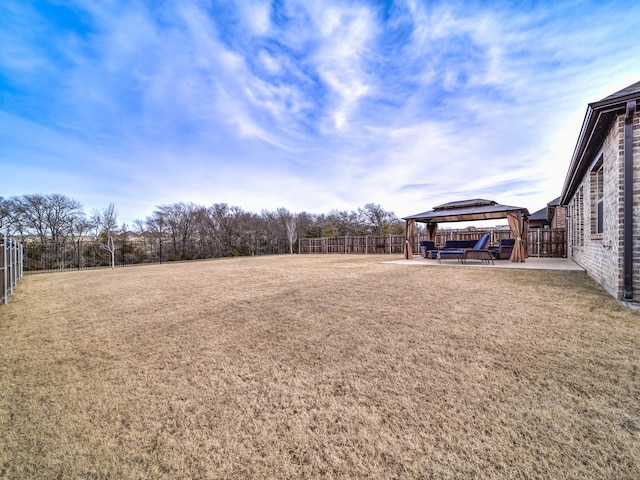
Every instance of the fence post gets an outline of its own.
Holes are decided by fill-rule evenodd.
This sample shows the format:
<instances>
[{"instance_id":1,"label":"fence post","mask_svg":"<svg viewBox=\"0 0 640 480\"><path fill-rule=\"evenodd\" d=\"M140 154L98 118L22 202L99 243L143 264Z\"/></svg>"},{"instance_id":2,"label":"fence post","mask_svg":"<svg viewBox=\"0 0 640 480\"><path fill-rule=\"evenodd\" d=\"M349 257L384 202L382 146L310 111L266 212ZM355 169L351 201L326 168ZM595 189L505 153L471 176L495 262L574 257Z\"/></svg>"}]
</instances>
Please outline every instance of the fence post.
<instances>
[{"instance_id":1,"label":"fence post","mask_svg":"<svg viewBox=\"0 0 640 480\"><path fill-rule=\"evenodd\" d=\"M19 274L20 278L22 278L24 273L24 264L23 266L24 260L24 247L22 243L20 243L19 246Z\"/></svg>"},{"instance_id":2,"label":"fence post","mask_svg":"<svg viewBox=\"0 0 640 480\"><path fill-rule=\"evenodd\" d=\"M13 266L17 264L17 258L14 251L14 241L11 239L9 239L9 262L10 268L9 272L10 276L9 283L9 293L13 295L13 288L14 284L17 280L15 276L15 267Z\"/></svg>"},{"instance_id":3,"label":"fence post","mask_svg":"<svg viewBox=\"0 0 640 480\"><path fill-rule=\"evenodd\" d=\"M8 297L7 288L7 236L5 236L2 243L2 248L3 250L2 254L3 262L2 266L3 276L3 290L2 295L3 293L2 302L3 304L7 304L7 295Z\"/></svg>"},{"instance_id":4,"label":"fence post","mask_svg":"<svg viewBox=\"0 0 640 480\"><path fill-rule=\"evenodd\" d=\"M9 237L9 229L4 237L0 236L0 240L2 252L0 254L0 269L2 272L0 279L2 285L0 289L0 304L8 304L8 295L14 294L14 287L22 277L23 273L23 245L14 240Z\"/></svg>"},{"instance_id":5,"label":"fence post","mask_svg":"<svg viewBox=\"0 0 640 480\"><path fill-rule=\"evenodd\" d=\"M16 285L20 278L18 272L18 264L19 260L18 255L19 250L18 247L18 242L14 240L14 254L15 260L13 270L14 271L15 283Z\"/></svg>"}]
</instances>

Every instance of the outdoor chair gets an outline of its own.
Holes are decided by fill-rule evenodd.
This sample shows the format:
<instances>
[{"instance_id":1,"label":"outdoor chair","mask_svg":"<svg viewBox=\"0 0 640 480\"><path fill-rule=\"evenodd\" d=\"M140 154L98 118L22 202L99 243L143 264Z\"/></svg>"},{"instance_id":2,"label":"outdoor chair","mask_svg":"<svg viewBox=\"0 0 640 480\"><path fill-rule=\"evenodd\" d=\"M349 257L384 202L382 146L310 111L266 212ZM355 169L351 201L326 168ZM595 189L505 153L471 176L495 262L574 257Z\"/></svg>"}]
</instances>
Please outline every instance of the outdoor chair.
<instances>
[{"instance_id":1,"label":"outdoor chair","mask_svg":"<svg viewBox=\"0 0 640 480\"><path fill-rule=\"evenodd\" d=\"M474 259L493 263L493 256L486 246L489 240L490 236L489 234L484 234L475 244L472 248L452 250L439 250L437 253L437 258L440 264L443 259L457 259L463 263L469 259Z\"/></svg>"},{"instance_id":2,"label":"outdoor chair","mask_svg":"<svg viewBox=\"0 0 640 480\"><path fill-rule=\"evenodd\" d=\"M420 252L421 256L425 258L429 258L429 252L435 250L435 245L433 241L420 241Z\"/></svg>"},{"instance_id":3,"label":"outdoor chair","mask_svg":"<svg viewBox=\"0 0 640 480\"><path fill-rule=\"evenodd\" d=\"M498 250L496 256L497 259L509 259L512 253L515 242L516 239L510 238L508 239L502 239Z\"/></svg>"},{"instance_id":4,"label":"outdoor chair","mask_svg":"<svg viewBox=\"0 0 640 480\"><path fill-rule=\"evenodd\" d=\"M489 249L493 255L495 259L509 259L511 255L515 241L516 240L511 238L501 239L499 247L489 247Z\"/></svg>"}]
</instances>

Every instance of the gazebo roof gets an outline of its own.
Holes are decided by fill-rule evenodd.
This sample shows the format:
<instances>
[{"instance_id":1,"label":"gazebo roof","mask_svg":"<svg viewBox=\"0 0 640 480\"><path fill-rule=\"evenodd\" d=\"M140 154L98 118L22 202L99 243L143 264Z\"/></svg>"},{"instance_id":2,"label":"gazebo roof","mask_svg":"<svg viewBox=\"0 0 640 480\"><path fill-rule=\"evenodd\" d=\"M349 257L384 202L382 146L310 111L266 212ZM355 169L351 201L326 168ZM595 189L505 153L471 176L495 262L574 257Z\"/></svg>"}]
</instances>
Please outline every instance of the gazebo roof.
<instances>
[{"instance_id":1,"label":"gazebo roof","mask_svg":"<svg viewBox=\"0 0 640 480\"><path fill-rule=\"evenodd\" d=\"M472 199L460 201L452 202L434 207L433 210L409 216L402 219L407 220L412 220L423 223L439 223L495 219L506 218L509 212L520 211L524 216L528 217L529 213L526 208L513 206L501 205L494 201L482 199Z\"/></svg>"}]
</instances>

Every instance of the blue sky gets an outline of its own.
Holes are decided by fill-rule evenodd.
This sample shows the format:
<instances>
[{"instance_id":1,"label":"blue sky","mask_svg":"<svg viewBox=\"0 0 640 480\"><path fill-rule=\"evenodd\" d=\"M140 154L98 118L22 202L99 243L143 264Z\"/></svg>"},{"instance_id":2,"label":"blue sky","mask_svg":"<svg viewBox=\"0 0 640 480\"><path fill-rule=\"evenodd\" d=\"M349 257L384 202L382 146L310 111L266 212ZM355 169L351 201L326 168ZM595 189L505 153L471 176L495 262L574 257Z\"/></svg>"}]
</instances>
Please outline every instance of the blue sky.
<instances>
[{"instance_id":1,"label":"blue sky","mask_svg":"<svg viewBox=\"0 0 640 480\"><path fill-rule=\"evenodd\" d=\"M87 0L51 1L3 0L0 9L0 197L36 193L61 193L81 201L87 213L114 202L124 223L149 216L157 205L184 201L201 204L226 203L254 212L284 207L294 212L328 213L331 209L354 210L372 201L401 216L418 213L445 202L473 198L486 198L536 211L559 194L588 104L640 80L640 1L323 1Z\"/></svg>"}]
</instances>

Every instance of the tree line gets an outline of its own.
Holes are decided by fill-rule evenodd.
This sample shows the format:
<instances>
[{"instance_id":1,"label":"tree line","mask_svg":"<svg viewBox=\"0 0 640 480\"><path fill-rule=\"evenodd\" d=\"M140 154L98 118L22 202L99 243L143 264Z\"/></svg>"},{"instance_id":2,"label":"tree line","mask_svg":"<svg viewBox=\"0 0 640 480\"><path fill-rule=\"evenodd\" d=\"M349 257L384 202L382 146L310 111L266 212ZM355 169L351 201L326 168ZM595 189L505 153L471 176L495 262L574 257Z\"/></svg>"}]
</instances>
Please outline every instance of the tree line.
<instances>
[{"instance_id":1,"label":"tree line","mask_svg":"<svg viewBox=\"0 0 640 480\"><path fill-rule=\"evenodd\" d=\"M369 203L354 211L332 211L326 214L296 213L284 208L256 213L223 203L207 206L184 202L159 205L144 220L136 219L132 225L119 224L117 206L113 202L106 207L86 213L79 201L61 194L29 194L8 198L0 197L0 232L18 238L23 241L56 242L88 240L97 240L113 259L117 248L124 241L151 242L164 242L165 248L171 251L170 258L175 260L273 253L275 245L285 244L289 254L296 251L298 238L403 234L405 225L396 215L373 203Z\"/></svg>"}]
</instances>

